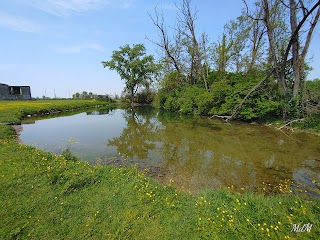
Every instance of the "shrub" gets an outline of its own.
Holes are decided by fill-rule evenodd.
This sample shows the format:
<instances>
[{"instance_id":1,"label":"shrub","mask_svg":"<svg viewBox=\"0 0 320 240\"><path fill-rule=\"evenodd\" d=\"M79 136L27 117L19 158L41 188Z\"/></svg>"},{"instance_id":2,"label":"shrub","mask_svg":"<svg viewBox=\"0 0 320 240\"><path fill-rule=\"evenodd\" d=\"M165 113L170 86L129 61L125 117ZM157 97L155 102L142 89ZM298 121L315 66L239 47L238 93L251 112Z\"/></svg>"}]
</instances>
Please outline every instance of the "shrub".
<instances>
[{"instance_id":1,"label":"shrub","mask_svg":"<svg viewBox=\"0 0 320 240\"><path fill-rule=\"evenodd\" d=\"M135 100L137 103L141 103L148 104L152 103L155 97L155 93L149 90L145 89L143 91L136 94Z\"/></svg>"},{"instance_id":2,"label":"shrub","mask_svg":"<svg viewBox=\"0 0 320 240\"><path fill-rule=\"evenodd\" d=\"M71 153L70 149L66 148L68 149L66 149L61 152L61 156L63 156L66 160L75 162L78 161L78 158Z\"/></svg>"},{"instance_id":3,"label":"shrub","mask_svg":"<svg viewBox=\"0 0 320 240\"><path fill-rule=\"evenodd\" d=\"M164 88L159 92L159 102L160 108L171 111L178 111L184 114L211 115L231 115L235 109L253 86L255 86L260 79L259 74L253 74L250 76L244 76L240 74L228 73L224 75L220 73L214 72L209 75L210 88L208 92L201 86L181 86L170 91ZM282 106L278 92L276 90L275 83L271 81L264 84L245 101L238 113L238 117L247 120L262 118L279 114Z\"/></svg>"}]
</instances>

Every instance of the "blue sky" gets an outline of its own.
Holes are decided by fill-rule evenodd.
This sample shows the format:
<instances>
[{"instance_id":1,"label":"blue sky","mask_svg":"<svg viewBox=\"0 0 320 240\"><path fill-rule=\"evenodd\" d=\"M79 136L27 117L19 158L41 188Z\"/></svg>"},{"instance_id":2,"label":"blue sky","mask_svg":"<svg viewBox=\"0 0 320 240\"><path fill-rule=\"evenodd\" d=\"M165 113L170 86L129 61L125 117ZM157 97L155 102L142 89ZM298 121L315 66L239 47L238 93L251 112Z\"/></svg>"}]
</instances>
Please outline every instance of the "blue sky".
<instances>
[{"instance_id":1,"label":"blue sky","mask_svg":"<svg viewBox=\"0 0 320 240\"><path fill-rule=\"evenodd\" d=\"M181 1L125 0L0 0L0 82L11 85L30 85L33 97L41 97L45 95L49 97L68 97L77 92L86 91L101 94L120 94L124 85L116 72L103 68L101 61L109 61L113 51L126 44L134 44L141 43L145 44L148 54L156 54L156 46L145 38L157 40L157 31L149 17L148 12L152 14L156 5L163 10L168 25L174 26L176 11L175 4ZM206 32L209 36L210 42L217 40L222 33L224 24L240 15L243 4L241 0L226 0L222 1L202 0L192 0L198 11L197 28L197 33ZM319 52L320 34L318 26L314 36L309 56L313 58L311 65L314 69L309 75L309 79L320 78L320 59Z\"/></svg>"}]
</instances>

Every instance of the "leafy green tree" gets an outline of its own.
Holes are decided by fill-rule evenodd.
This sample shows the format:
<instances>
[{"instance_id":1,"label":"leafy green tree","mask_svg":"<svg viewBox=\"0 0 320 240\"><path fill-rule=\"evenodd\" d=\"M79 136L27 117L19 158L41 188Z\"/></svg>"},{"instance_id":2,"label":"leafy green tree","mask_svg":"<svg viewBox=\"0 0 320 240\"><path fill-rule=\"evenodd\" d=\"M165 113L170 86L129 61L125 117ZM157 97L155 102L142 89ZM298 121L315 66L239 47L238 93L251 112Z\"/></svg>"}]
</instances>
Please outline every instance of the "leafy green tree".
<instances>
[{"instance_id":1,"label":"leafy green tree","mask_svg":"<svg viewBox=\"0 0 320 240\"><path fill-rule=\"evenodd\" d=\"M86 99L88 96L88 95L87 91L83 91L81 95L80 95L82 99Z\"/></svg>"},{"instance_id":2,"label":"leafy green tree","mask_svg":"<svg viewBox=\"0 0 320 240\"><path fill-rule=\"evenodd\" d=\"M225 72L226 70L229 59L231 58L233 53L232 52L233 41L231 40L228 41L227 38L226 34L224 33L221 41L216 44L215 45L214 47L213 58L219 72Z\"/></svg>"},{"instance_id":3,"label":"leafy green tree","mask_svg":"<svg viewBox=\"0 0 320 240\"><path fill-rule=\"evenodd\" d=\"M71 96L75 99L79 99L80 97L80 93L78 92L74 94Z\"/></svg>"},{"instance_id":4,"label":"leafy green tree","mask_svg":"<svg viewBox=\"0 0 320 240\"><path fill-rule=\"evenodd\" d=\"M120 76L122 80L125 80L125 90L130 93L131 99L131 104L133 104L135 94L137 93L138 88L143 86L149 88L152 78L156 74L158 69L158 65L154 63L154 57L151 55L146 55L146 50L144 44L134 44L132 48L127 44L117 51L113 51L112 60L108 61L103 61L102 63L104 67L107 67L112 70L116 70Z\"/></svg>"}]
</instances>

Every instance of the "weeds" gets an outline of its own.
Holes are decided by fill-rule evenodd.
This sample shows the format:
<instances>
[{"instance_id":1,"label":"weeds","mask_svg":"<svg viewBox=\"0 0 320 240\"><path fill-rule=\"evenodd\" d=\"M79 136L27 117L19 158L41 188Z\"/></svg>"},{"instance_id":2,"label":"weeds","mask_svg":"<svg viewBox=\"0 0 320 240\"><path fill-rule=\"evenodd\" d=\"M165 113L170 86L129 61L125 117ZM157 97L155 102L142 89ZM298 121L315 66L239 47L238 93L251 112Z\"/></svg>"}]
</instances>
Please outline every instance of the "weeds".
<instances>
[{"instance_id":1,"label":"weeds","mask_svg":"<svg viewBox=\"0 0 320 240\"><path fill-rule=\"evenodd\" d=\"M66 148L68 149L66 149L61 152L61 156L68 161L72 161L74 162L79 161L79 159L71 153L70 149Z\"/></svg>"}]
</instances>

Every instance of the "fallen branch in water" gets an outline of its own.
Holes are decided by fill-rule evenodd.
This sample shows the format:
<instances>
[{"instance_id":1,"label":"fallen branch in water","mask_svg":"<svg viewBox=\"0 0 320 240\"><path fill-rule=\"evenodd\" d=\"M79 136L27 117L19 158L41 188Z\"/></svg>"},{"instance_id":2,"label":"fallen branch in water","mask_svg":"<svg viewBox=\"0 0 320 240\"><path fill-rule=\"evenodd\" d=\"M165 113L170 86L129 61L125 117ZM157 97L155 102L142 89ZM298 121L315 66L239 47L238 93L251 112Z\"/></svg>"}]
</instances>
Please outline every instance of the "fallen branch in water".
<instances>
[{"instance_id":1,"label":"fallen branch in water","mask_svg":"<svg viewBox=\"0 0 320 240\"><path fill-rule=\"evenodd\" d=\"M301 122L305 119L303 118L301 119L296 119L288 122L284 125L276 129L278 129L279 130L283 128L288 126L289 125L290 125L295 122Z\"/></svg>"},{"instance_id":2,"label":"fallen branch in water","mask_svg":"<svg viewBox=\"0 0 320 240\"><path fill-rule=\"evenodd\" d=\"M209 119L214 118L218 118L222 119L227 122L230 120L231 116L224 116L218 115L214 115L209 118Z\"/></svg>"}]
</instances>

